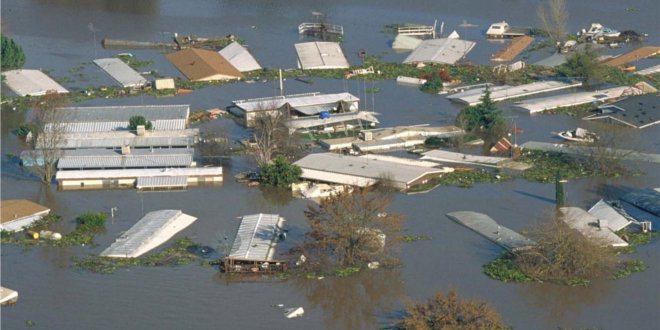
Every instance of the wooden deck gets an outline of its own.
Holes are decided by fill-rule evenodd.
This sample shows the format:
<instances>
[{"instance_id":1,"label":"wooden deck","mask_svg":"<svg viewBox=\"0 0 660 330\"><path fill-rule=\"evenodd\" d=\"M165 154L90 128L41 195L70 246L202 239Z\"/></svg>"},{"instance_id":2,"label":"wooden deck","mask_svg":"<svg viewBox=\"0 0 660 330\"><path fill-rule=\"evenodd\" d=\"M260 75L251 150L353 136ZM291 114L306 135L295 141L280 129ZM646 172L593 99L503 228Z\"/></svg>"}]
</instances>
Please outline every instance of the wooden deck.
<instances>
[{"instance_id":1,"label":"wooden deck","mask_svg":"<svg viewBox=\"0 0 660 330\"><path fill-rule=\"evenodd\" d=\"M633 62L650 57L655 55L660 54L660 47L656 46L650 46L646 47L642 47L607 60L602 63L609 66L616 67L622 66L628 63Z\"/></svg>"},{"instance_id":2,"label":"wooden deck","mask_svg":"<svg viewBox=\"0 0 660 330\"><path fill-rule=\"evenodd\" d=\"M491 59L493 61L501 61L503 62L512 60L526 49L534 40L534 38L527 36L521 36L515 38L503 49L494 55Z\"/></svg>"}]
</instances>

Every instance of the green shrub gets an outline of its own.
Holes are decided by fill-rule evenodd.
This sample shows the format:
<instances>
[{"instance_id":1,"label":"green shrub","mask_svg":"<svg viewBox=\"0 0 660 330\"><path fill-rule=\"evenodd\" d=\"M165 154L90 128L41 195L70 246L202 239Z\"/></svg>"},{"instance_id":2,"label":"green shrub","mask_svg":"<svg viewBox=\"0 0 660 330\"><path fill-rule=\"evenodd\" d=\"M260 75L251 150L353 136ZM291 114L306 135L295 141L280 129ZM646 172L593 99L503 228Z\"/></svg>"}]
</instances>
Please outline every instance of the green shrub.
<instances>
[{"instance_id":1,"label":"green shrub","mask_svg":"<svg viewBox=\"0 0 660 330\"><path fill-rule=\"evenodd\" d=\"M25 62L25 55L22 49L14 40L3 35L0 35L1 41L1 68L3 71L6 70L18 69L22 68Z\"/></svg>"},{"instance_id":2,"label":"green shrub","mask_svg":"<svg viewBox=\"0 0 660 330\"><path fill-rule=\"evenodd\" d=\"M76 230L85 231L93 231L105 227L105 221L107 218L107 214L102 212L96 213L91 212L87 212L82 214L76 218Z\"/></svg>"},{"instance_id":3,"label":"green shrub","mask_svg":"<svg viewBox=\"0 0 660 330\"><path fill-rule=\"evenodd\" d=\"M134 131L138 129L136 128L141 125L145 126L145 129L150 130L154 127L151 121L147 121L145 117L141 116L131 116L129 120L129 129Z\"/></svg>"},{"instance_id":4,"label":"green shrub","mask_svg":"<svg viewBox=\"0 0 660 330\"><path fill-rule=\"evenodd\" d=\"M288 187L293 183L299 180L302 173L301 167L290 163L286 157L280 155L275 158L273 162L262 166L260 170L260 179L263 184L276 187Z\"/></svg>"}]
</instances>

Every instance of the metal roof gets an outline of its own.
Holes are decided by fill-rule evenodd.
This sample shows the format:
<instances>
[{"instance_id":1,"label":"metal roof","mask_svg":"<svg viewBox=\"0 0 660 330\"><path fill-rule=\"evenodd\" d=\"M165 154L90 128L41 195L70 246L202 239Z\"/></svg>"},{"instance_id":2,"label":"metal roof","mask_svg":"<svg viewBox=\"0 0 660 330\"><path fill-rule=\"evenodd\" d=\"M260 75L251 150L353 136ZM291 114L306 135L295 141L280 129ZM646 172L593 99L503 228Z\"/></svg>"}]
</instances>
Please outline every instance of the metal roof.
<instances>
[{"instance_id":1,"label":"metal roof","mask_svg":"<svg viewBox=\"0 0 660 330\"><path fill-rule=\"evenodd\" d=\"M236 42L233 42L218 52L223 56L227 61L241 72L245 72L263 69L256 60L245 47Z\"/></svg>"},{"instance_id":2,"label":"metal roof","mask_svg":"<svg viewBox=\"0 0 660 330\"><path fill-rule=\"evenodd\" d=\"M349 68L349 64L343 53L339 43L333 42L307 42L295 44L295 48L298 55L298 63L300 68L305 70L310 69L332 69Z\"/></svg>"},{"instance_id":3,"label":"metal roof","mask_svg":"<svg viewBox=\"0 0 660 330\"><path fill-rule=\"evenodd\" d=\"M289 128L293 130L298 129L315 127L332 124L357 120L363 120L368 122L379 123L375 112L360 111L358 112L352 112L331 114L329 118L309 117L305 117L288 120L285 124Z\"/></svg>"},{"instance_id":4,"label":"metal roof","mask_svg":"<svg viewBox=\"0 0 660 330\"><path fill-rule=\"evenodd\" d=\"M468 53L476 44L475 42L451 38L443 38L441 39L433 39L425 40L417 47L413 51L403 62L407 64L422 63L454 64Z\"/></svg>"},{"instance_id":5,"label":"metal roof","mask_svg":"<svg viewBox=\"0 0 660 330\"><path fill-rule=\"evenodd\" d=\"M542 93L565 89L580 86L580 82L568 83L557 81L541 81L522 85L514 86L503 85L503 86L490 87L491 99L496 102L514 98L517 98ZM453 101L473 106L481 103L481 99L485 92L485 88L480 89L474 89L463 92L450 95L446 97Z\"/></svg>"},{"instance_id":6,"label":"metal roof","mask_svg":"<svg viewBox=\"0 0 660 330\"><path fill-rule=\"evenodd\" d=\"M105 106L83 107L67 107L58 109L62 114L63 120L69 123L109 122L128 122L129 118L137 115L142 116L151 121L162 120L176 120L187 119L189 114L190 109L189 105L181 104L183 105L142 105L120 106Z\"/></svg>"},{"instance_id":7,"label":"metal roof","mask_svg":"<svg viewBox=\"0 0 660 330\"><path fill-rule=\"evenodd\" d=\"M626 218L608 203L601 199L601 200L589 209L588 213L594 216L599 219L608 221L608 227L613 231L619 231L627 226L633 222Z\"/></svg>"},{"instance_id":8,"label":"metal roof","mask_svg":"<svg viewBox=\"0 0 660 330\"><path fill-rule=\"evenodd\" d=\"M596 113L583 118L584 120L610 119L637 128L645 128L660 123L660 110L657 109L660 105L660 98L654 94L647 94L645 95L632 97L610 104L600 106Z\"/></svg>"},{"instance_id":9,"label":"metal roof","mask_svg":"<svg viewBox=\"0 0 660 330\"><path fill-rule=\"evenodd\" d=\"M62 142L58 147L62 149L104 148L119 148L126 145L136 148L163 147L186 147L194 145L199 134L199 129L190 129L170 131L152 131L143 136L139 136L129 131L116 131L81 133L72 133L66 134ZM40 148L40 138L37 141L37 147Z\"/></svg>"},{"instance_id":10,"label":"metal roof","mask_svg":"<svg viewBox=\"0 0 660 330\"><path fill-rule=\"evenodd\" d=\"M284 220L277 214L261 214L247 215L243 216L234 242L228 258L235 259L266 261L273 260L277 234L281 227Z\"/></svg>"},{"instance_id":11,"label":"metal roof","mask_svg":"<svg viewBox=\"0 0 660 330\"><path fill-rule=\"evenodd\" d=\"M395 184L398 188L407 188L408 184L426 175L443 173L442 170L429 168L421 166L410 165L382 159L377 159L379 160L342 155L333 153L315 153L306 156L294 163L303 169L302 177L308 179L345 184L353 184L358 182L362 182L366 185L372 184L384 176L388 176Z\"/></svg>"},{"instance_id":12,"label":"metal roof","mask_svg":"<svg viewBox=\"0 0 660 330\"><path fill-rule=\"evenodd\" d=\"M3 71L2 74L5 78L5 82L11 90L20 96L39 96L44 95L48 92L55 91L60 94L69 92L66 89L44 73L38 70L32 70L22 69L20 70Z\"/></svg>"},{"instance_id":13,"label":"metal roof","mask_svg":"<svg viewBox=\"0 0 660 330\"><path fill-rule=\"evenodd\" d=\"M140 177L137 179L136 186L137 189L167 188L182 187L184 188L188 186L188 181L186 176L175 176L171 177L163 176L158 176L154 177Z\"/></svg>"},{"instance_id":14,"label":"metal roof","mask_svg":"<svg viewBox=\"0 0 660 330\"><path fill-rule=\"evenodd\" d=\"M192 167L190 168L178 168L156 169L121 169L99 170L63 170L57 171L56 180L75 180L98 179L134 178L147 177L153 177L200 176L222 176L223 172L222 167Z\"/></svg>"},{"instance_id":15,"label":"metal roof","mask_svg":"<svg viewBox=\"0 0 660 330\"><path fill-rule=\"evenodd\" d=\"M559 210L561 214L561 219L570 227L578 231L586 237L595 241L598 245L607 246L621 247L628 246L628 243L618 236L609 228L599 228L597 218L586 211L577 207L561 207Z\"/></svg>"},{"instance_id":16,"label":"metal roof","mask_svg":"<svg viewBox=\"0 0 660 330\"><path fill-rule=\"evenodd\" d=\"M641 189L634 191L630 192L621 197L621 199L643 210L656 216L660 216L660 192L656 191L652 189Z\"/></svg>"},{"instance_id":17,"label":"metal roof","mask_svg":"<svg viewBox=\"0 0 660 330\"><path fill-rule=\"evenodd\" d=\"M137 87L144 86L148 81L124 62L117 58L103 58L92 61L96 64L108 74L121 86L125 88L128 87Z\"/></svg>"},{"instance_id":18,"label":"metal roof","mask_svg":"<svg viewBox=\"0 0 660 330\"><path fill-rule=\"evenodd\" d=\"M529 99L515 103L514 107L520 109L528 111L530 114L558 108L604 101L615 98L620 97L625 93L641 94L640 90L634 87L627 87L615 87L607 89L589 92L584 92L564 94L546 97Z\"/></svg>"},{"instance_id":19,"label":"metal roof","mask_svg":"<svg viewBox=\"0 0 660 330\"><path fill-rule=\"evenodd\" d=\"M101 256L112 257L137 257L160 245L185 228L198 219L184 213L180 210L160 210L148 213L127 231L122 234L119 238L100 254Z\"/></svg>"},{"instance_id":20,"label":"metal roof","mask_svg":"<svg viewBox=\"0 0 660 330\"><path fill-rule=\"evenodd\" d=\"M175 148L175 149L168 148L166 149L135 149L130 151L130 154L122 155L121 150L101 149L91 149L73 150L65 151L63 156L58 160L57 169L82 169L103 168L107 169L116 168L153 168L176 167L189 167L193 161L194 149Z\"/></svg>"},{"instance_id":21,"label":"metal roof","mask_svg":"<svg viewBox=\"0 0 660 330\"><path fill-rule=\"evenodd\" d=\"M292 107L296 109L321 105L333 104L336 105L339 101L348 102L359 102L359 98L347 92L327 94L316 92L314 93L293 94L291 95L268 97L239 100L232 101L233 105L247 112L272 110L281 108L283 106L288 103Z\"/></svg>"}]
</instances>

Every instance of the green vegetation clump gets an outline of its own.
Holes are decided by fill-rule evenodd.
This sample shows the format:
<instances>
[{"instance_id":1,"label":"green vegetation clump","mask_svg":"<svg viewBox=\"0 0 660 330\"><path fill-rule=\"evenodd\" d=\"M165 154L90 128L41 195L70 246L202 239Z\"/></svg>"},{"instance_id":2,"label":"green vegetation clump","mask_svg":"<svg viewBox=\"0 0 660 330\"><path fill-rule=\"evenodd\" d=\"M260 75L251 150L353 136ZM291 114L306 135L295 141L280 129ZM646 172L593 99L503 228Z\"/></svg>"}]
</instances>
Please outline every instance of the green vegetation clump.
<instances>
[{"instance_id":1,"label":"green vegetation clump","mask_svg":"<svg viewBox=\"0 0 660 330\"><path fill-rule=\"evenodd\" d=\"M561 180L574 179L593 176L597 175L590 163L585 159L576 158L569 155L555 152L548 152L532 150L528 150L523 152L518 161L534 165L523 173L523 177L528 180L533 181L547 183L555 181L557 179Z\"/></svg>"},{"instance_id":2,"label":"green vegetation clump","mask_svg":"<svg viewBox=\"0 0 660 330\"><path fill-rule=\"evenodd\" d=\"M270 186L287 188L291 186L291 184L299 180L302 173L301 167L290 163L286 157L281 155L275 158L273 162L265 165L260 168L260 181L264 184Z\"/></svg>"},{"instance_id":3,"label":"green vegetation clump","mask_svg":"<svg viewBox=\"0 0 660 330\"><path fill-rule=\"evenodd\" d=\"M116 258L97 256L90 256L80 259L74 259L74 266L81 270L96 273L108 274L113 273L119 269L137 266L151 267L160 266L173 266L189 264L199 259L196 255L190 252L199 246L187 237L176 240L173 245L160 252L147 256L143 256L136 258Z\"/></svg>"},{"instance_id":4,"label":"green vegetation clump","mask_svg":"<svg viewBox=\"0 0 660 330\"><path fill-rule=\"evenodd\" d=\"M356 273L360 272L361 268L359 267L346 267L344 268L340 268L335 271L335 274L339 277L346 277Z\"/></svg>"},{"instance_id":5,"label":"green vegetation clump","mask_svg":"<svg viewBox=\"0 0 660 330\"><path fill-rule=\"evenodd\" d=\"M405 235L401 237L401 241L404 242L408 243L412 242L428 240L431 240L431 237L424 235Z\"/></svg>"},{"instance_id":6,"label":"green vegetation clump","mask_svg":"<svg viewBox=\"0 0 660 330\"><path fill-rule=\"evenodd\" d=\"M522 283L532 281L532 278L528 277L518 266L515 261L515 256L510 253L506 253L487 264L483 268L486 275L494 279L504 282L509 282Z\"/></svg>"},{"instance_id":7,"label":"green vegetation clump","mask_svg":"<svg viewBox=\"0 0 660 330\"><path fill-rule=\"evenodd\" d=\"M646 271L647 267L643 261L639 260L632 260L628 261L625 261L620 264L616 272L612 275L612 279L620 279L625 278L637 272L641 272Z\"/></svg>"},{"instance_id":8,"label":"green vegetation clump","mask_svg":"<svg viewBox=\"0 0 660 330\"><path fill-rule=\"evenodd\" d=\"M147 130L151 130L153 127L153 125L151 121L146 120L146 118L138 115L130 117L129 122L129 129L134 131L138 129L136 128L141 125L145 126L146 131Z\"/></svg>"},{"instance_id":9,"label":"green vegetation clump","mask_svg":"<svg viewBox=\"0 0 660 330\"><path fill-rule=\"evenodd\" d=\"M22 49L13 39L9 38L4 35L0 34L1 44L1 68L3 71L8 70L18 69L22 68L25 63L25 55Z\"/></svg>"}]
</instances>

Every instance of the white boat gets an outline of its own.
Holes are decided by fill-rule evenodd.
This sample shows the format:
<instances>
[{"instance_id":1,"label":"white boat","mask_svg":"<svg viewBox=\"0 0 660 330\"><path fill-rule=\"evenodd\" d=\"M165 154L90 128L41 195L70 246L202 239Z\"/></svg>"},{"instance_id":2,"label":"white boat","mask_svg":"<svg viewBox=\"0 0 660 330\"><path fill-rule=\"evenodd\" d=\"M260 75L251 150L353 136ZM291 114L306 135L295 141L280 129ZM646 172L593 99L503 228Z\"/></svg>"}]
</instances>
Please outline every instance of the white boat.
<instances>
[{"instance_id":1,"label":"white boat","mask_svg":"<svg viewBox=\"0 0 660 330\"><path fill-rule=\"evenodd\" d=\"M580 128L576 128L576 130L559 132L557 135L562 138L566 140L575 142L592 143L596 141L598 137L595 133L590 132L585 129Z\"/></svg>"},{"instance_id":2,"label":"white boat","mask_svg":"<svg viewBox=\"0 0 660 330\"><path fill-rule=\"evenodd\" d=\"M290 308L286 309L284 314L286 318L290 318L288 319L300 317L304 315L304 311L303 307L293 307L295 308Z\"/></svg>"}]
</instances>

